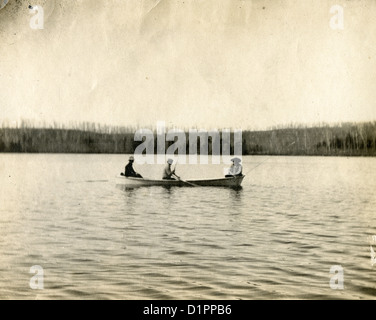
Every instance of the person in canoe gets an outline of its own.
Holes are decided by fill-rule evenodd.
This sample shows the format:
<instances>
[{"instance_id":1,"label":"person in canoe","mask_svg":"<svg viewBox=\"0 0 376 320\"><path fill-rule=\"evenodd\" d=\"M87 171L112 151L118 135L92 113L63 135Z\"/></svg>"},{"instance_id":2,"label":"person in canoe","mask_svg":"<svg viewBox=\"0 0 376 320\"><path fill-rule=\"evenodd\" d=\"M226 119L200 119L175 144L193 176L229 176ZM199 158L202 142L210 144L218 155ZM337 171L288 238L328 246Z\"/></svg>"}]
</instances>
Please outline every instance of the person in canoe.
<instances>
[{"instance_id":1,"label":"person in canoe","mask_svg":"<svg viewBox=\"0 0 376 320\"><path fill-rule=\"evenodd\" d=\"M231 177L242 176L242 165L240 164L241 160L242 159L236 158L231 159L232 163L233 162L230 168L229 169L228 174L225 175L226 178Z\"/></svg>"},{"instance_id":2,"label":"person in canoe","mask_svg":"<svg viewBox=\"0 0 376 320\"><path fill-rule=\"evenodd\" d=\"M125 167L125 174L123 173L120 174L123 175L127 177L130 177L143 178L140 174L135 171L133 167L134 157L132 156L129 157L129 161L128 163Z\"/></svg>"},{"instance_id":3,"label":"person in canoe","mask_svg":"<svg viewBox=\"0 0 376 320\"><path fill-rule=\"evenodd\" d=\"M175 169L173 170L172 171L171 166L173 162L173 160L172 159L168 159L165 167L163 173L163 179L168 180L176 180L174 176L176 176L175 173Z\"/></svg>"}]
</instances>

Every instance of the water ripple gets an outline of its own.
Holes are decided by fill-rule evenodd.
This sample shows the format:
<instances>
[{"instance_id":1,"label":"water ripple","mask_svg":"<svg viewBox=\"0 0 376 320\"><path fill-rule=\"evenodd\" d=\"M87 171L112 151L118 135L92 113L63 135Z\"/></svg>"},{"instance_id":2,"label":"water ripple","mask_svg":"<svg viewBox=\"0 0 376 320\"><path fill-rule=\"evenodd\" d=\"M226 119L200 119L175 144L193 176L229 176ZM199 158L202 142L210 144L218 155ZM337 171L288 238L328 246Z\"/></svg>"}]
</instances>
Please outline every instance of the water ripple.
<instances>
[{"instance_id":1,"label":"water ripple","mask_svg":"<svg viewBox=\"0 0 376 320\"><path fill-rule=\"evenodd\" d=\"M7 171L12 173L12 183L7 179L1 181L0 200L2 204L0 211L0 299L308 299L374 299L376 295L376 265L372 266L370 246L376 231L376 222L374 218L376 179L370 179L369 172L373 172L375 160L362 158L276 157L247 176L242 189L234 190L211 188L161 188L117 189L111 179L114 168L123 167L124 156L118 155L90 155L84 156L30 155L26 162L15 155L1 155ZM30 289L30 266L43 266L45 288L37 292ZM344 273L344 290L335 290L330 287L331 266L343 267ZM180 165L181 176L196 178L188 165ZM217 176L218 166L205 166L208 176ZM244 166L250 165L258 159L244 156ZM153 169L141 167L142 173L151 174ZM339 166L350 175L337 175Z\"/></svg>"}]
</instances>

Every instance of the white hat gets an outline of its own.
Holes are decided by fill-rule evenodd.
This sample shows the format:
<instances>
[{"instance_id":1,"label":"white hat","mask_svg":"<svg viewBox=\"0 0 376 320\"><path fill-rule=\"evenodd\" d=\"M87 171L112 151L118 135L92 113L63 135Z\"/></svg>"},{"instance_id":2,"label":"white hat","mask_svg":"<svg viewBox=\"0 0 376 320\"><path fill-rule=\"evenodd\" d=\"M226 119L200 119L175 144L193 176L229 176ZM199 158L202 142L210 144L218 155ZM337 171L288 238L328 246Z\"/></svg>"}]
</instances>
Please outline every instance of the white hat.
<instances>
[{"instance_id":1,"label":"white hat","mask_svg":"<svg viewBox=\"0 0 376 320\"><path fill-rule=\"evenodd\" d=\"M167 162L168 164L172 164L173 162L173 160L172 159L168 159Z\"/></svg>"},{"instance_id":2,"label":"white hat","mask_svg":"<svg viewBox=\"0 0 376 320\"><path fill-rule=\"evenodd\" d=\"M237 163L241 162L241 159L240 159L236 157L234 158L232 158L231 161Z\"/></svg>"},{"instance_id":3,"label":"white hat","mask_svg":"<svg viewBox=\"0 0 376 320\"><path fill-rule=\"evenodd\" d=\"M129 161L134 161L134 157L132 156L130 156L129 159Z\"/></svg>"}]
</instances>

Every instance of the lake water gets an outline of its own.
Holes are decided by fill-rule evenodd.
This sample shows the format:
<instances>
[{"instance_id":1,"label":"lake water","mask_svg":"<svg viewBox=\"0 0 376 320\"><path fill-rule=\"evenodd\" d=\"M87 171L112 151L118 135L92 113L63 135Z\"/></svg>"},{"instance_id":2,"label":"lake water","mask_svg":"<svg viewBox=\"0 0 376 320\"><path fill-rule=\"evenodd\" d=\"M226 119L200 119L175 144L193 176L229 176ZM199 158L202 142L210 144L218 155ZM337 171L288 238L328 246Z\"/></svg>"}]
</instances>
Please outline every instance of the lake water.
<instances>
[{"instance_id":1,"label":"lake water","mask_svg":"<svg viewBox=\"0 0 376 320\"><path fill-rule=\"evenodd\" d=\"M125 168L127 156L114 155L0 154L0 299L299 299L376 299L376 260L371 259L371 248L376 249L376 193L375 158L299 157L243 157L245 178L241 189L178 187L145 187L127 190L116 187L114 177ZM222 176L224 165L177 165L177 172L183 179ZM145 176L160 177L163 166L134 165L135 169ZM29 272L32 266L41 266L37 274Z\"/></svg>"}]
</instances>

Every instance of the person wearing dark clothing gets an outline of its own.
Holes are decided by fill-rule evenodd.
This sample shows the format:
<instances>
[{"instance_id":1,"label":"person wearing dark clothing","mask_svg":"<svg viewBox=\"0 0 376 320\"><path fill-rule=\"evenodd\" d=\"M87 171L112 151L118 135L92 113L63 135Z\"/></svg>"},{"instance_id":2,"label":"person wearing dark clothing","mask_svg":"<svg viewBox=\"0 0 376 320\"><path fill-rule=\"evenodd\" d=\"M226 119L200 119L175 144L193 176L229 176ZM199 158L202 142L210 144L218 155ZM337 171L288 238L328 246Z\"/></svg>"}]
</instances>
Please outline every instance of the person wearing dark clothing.
<instances>
[{"instance_id":1,"label":"person wearing dark clothing","mask_svg":"<svg viewBox=\"0 0 376 320\"><path fill-rule=\"evenodd\" d=\"M125 174L121 174L124 175L127 177L131 177L142 178L142 176L136 172L133 168L134 157L132 155L129 159L129 163L125 166Z\"/></svg>"}]
</instances>

